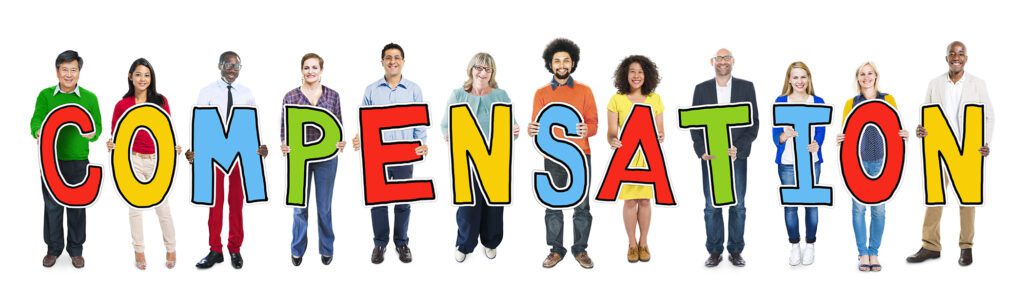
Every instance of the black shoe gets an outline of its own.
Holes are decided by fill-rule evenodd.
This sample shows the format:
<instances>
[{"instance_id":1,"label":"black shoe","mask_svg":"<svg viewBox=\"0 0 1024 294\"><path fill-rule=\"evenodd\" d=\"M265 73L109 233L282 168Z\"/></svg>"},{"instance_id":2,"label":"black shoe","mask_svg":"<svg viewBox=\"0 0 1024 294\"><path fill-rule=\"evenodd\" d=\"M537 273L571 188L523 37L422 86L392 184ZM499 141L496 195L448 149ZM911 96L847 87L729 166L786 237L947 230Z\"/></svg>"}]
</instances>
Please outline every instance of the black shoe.
<instances>
[{"instance_id":1,"label":"black shoe","mask_svg":"<svg viewBox=\"0 0 1024 294\"><path fill-rule=\"evenodd\" d=\"M732 264L733 265L737 267L744 267L745 265L745 261L740 254L741 253L730 253L730 255L728 259Z\"/></svg>"},{"instance_id":2,"label":"black shoe","mask_svg":"<svg viewBox=\"0 0 1024 294\"><path fill-rule=\"evenodd\" d=\"M919 263L931 259L940 258L940 251L934 251L923 248L921 248L918 252L906 258L907 263Z\"/></svg>"},{"instance_id":3,"label":"black shoe","mask_svg":"<svg viewBox=\"0 0 1024 294\"><path fill-rule=\"evenodd\" d=\"M333 256L323 256L322 254L321 259L322 263L325 265L329 265L332 261L333 260Z\"/></svg>"},{"instance_id":4,"label":"black shoe","mask_svg":"<svg viewBox=\"0 0 1024 294\"><path fill-rule=\"evenodd\" d=\"M378 264L382 263L384 259L384 255L385 247L374 247L371 257L371 262L374 264Z\"/></svg>"},{"instance_id":5,"label":"black shoe","mask_svg":"<svg viewBox=\"0 0 1024 294\"><path fill-rule=\"evenodd\" d=\"M972 250L971 248L961 249L961 254L958 262L962 266L968 266L972 264L973 262L973 257Z\"/></svg>"},{"instance_id":6,"label":"black shoe","mask_svg":"<svg viewBox=\"0 0 1024 294\"><path fill-rule=\"evenodd\" d=\"M236 269L241 269L243 265L243 261L242 256L238 253L230 253L231 265Z\"/></svg>"},{"instance_id":7,"label":"black shoe","mask_svg":"<svg viewBox=\"0 0 1024 294\"><path fill-rule=\"evenodd\" d=\"M291 261L294 266L300 266L302 262L303 258L300 256L291 256Z\"/></svg>"},{"instance_id":8,"label":"black shoe","mask_svg":"<svg viewBox=\"0 0 1024 294\"><path fill-rule=\"evenodd\" d=\"M195 265L199 269L207 269L213 267L216 263L220 263L224 261L223 254L219 252L212 251L198 263Z\"/></svg>"},{"instance_id":9,"label":"black shoe","mask_svg":"<svg viewBox=\"0 0 1024 294\"><path fill-rule=\"evenodd\" d=\"M403 245L401 246L397 246L396 249L399 255L399 258L401 262L405 263L409 263L413 260L412 259L411 251L407 245Z\"/></svg>"},{"instance_id":10,"label":"black shoe","mask_svg":"<svg viewBox=\"0 0 1024 294\"><path fill-rule=\"evenodd\" d=\"M719 265L719 264L722 260L721 254L719 253L712 253L707 259L705 262L705 266L708 267L715 267Z\"/></svg>"}]
</instances>

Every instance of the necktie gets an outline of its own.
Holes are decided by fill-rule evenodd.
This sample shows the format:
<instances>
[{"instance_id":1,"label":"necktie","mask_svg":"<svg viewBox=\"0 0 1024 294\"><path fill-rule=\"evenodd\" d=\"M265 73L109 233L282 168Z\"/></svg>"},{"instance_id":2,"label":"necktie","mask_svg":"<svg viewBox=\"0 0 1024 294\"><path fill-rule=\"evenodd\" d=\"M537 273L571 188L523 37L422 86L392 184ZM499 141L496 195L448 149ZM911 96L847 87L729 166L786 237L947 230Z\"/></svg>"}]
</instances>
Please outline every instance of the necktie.
<instances>
[{"instance_id":1,"label":"necktie","mask_svg":"<svg viewBox=\"0 0 1024 294\"><path fill-rule=\"evenodd\" d=\"M230 84L226 87L228 88L227 101L227 111L230 112L232 107L233 107L233 100L232 91L231 91L233 87Z\"/></svg>"}]
</instances>

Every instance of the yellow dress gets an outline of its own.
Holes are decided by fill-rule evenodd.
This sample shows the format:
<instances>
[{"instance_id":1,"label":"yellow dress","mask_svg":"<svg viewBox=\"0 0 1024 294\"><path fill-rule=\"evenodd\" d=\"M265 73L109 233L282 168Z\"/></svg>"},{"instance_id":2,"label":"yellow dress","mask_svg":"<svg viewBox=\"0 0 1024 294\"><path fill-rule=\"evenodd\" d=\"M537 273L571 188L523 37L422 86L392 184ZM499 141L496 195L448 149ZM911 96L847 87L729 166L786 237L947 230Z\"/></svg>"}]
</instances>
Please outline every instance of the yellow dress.
<instances>
[{"instance_id":1,"label":"yellow dress","mask_svg":"<svg viewBox=\"0 0 1024 294\"><path fill-rule=\"evenodd\" d=\"M649 185L627 184L622 184L617 197L624 200L641 199L652 199L654 195L653 187ZM634 104L625 94L616 94L610 99L607 110L617 113L618 117L618 126L621 128L628 116ZM663 113L664 107L660 95L651 92L645 99L644 103L651 106L655 116ZM631 167L642 168L646 168L646 159L639 153L632 159Z\"/></svg>"}]
</instances>

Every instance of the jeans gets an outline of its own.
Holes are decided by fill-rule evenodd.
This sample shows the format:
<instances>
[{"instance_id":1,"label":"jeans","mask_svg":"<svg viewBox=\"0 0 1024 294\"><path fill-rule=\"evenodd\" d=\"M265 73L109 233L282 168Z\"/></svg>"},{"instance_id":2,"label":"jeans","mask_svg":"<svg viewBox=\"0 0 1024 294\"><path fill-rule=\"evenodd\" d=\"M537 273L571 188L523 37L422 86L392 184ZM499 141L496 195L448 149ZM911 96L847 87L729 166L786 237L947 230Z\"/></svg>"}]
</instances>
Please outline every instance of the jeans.
<instances>
[{"instance_id":1,"label":"jeans","mask_svg":"<svg viewBox=\"0 0 1024 294\"><path fill-rule=\"evenodd\" d=\"M388 211L388 206L379 206L371 209L371 217L374 234L374 243L376 247L385 247L389 242L389 234L391 230L389 226ZM395 204L394 211L395 226L393 234L393 239L397 247L406 246L408 243L408 227L411 208L409 204ZM413 165L406 165L404 166L387 167L387 174L390 180L410 179L413 175Z\"/></svg>"},{"instance_id":2,"label":"jeans","mask_svg":"<svg viewBox=\"0 0 1024 294\"><path fill-rule=\"evenodd\" d=\"M795 244L800 242L799 224L798 207L784 207L784 216L790 243ZM813 244L816 240L816 235L818 219L818 211L817 207L805 207L805 219L806 243ZM793 165L781 164L778 167L779 176L782 185L795 185L795 171ZM820 177L820 172L821 162L814 163L814 183L817 184Z\"/></svg>"},{"instance_id":3,"label":"jeans","mask_svg":"<svg viewBox=\"0 0 1024 294\"><path fill-rule=\"evenodd\" d=\"M581 203L574 208L573 217L574 242L571 248L572 255L587 251L586 250L593 219L590 212L589 201L589 195L585 195ZM562 210L545 209L545 214L546 236L547 244L552 247L550 251L565 256L567 251L563 244L564 219ZM550 173L553 183L558 186L564 186L568 184L568 174L566 170L555 162L545 159L545 170ZM591 158L589 153L585 158L590 166Z\"/></svg>"},{"instance_id":4,"label":"jeans","mask_svg":"<svg viewBox=\"0 0 1024 294\"><path fill-rule=\"evenodd\" d=\"M337 171L337 157L329 160L309 164L309 172L313 178L315 189L316 206L318 219L319 245L319 253L324 256L333 256L335 235L333 231L332 212L332 202L334 187ZM303 256L307 247L308 209L309 202L305 208L294 208L292 233L291 252L293 256Z\"/></svg>"},{"instance_id":5,"label":"jeans","mask_svg":"<svg viewBox=\"0 0 1024 294\"><path fill-rule=\"evenodd\" d=\"M484 247L494 249L501 243L503 236L503 206L491 206L487 205L484 194L481 187L475 180L471 180L472 189L475 202L474 206L462 206L457 209L456 220L458 226L456 244L460 252L468 254L473 252L479 241Z\"/></svg>"},{"instance_id":6,"label":"jeans","mask_svg":"<svg viewBox=\"0 0 1024 294\"><path fill-rule=\"evenodd\" d=\"M884 204L869 207L871 212L870 235L869 239L865 219L866 206L851 198L853 204L852 213L852 220L857 247L859 255L877 256L881 241L885 223L885 208ZM873 161L861 162L868 175L876 176L880 173L883 162L879 160Z\"/></svg>"},{"instance_id":7,"label":"jeans","mask_svg":"<svg viewBox=\"0 0 1024 294\"><path fill-rule=\"evenodd\" d=\"M736 204L729 207L728 240L728 248L723 248L725 240L723 209L713 207L713 199L711 199L711 185L709 177L708 161L702 160L703 191L705 198L704 219L707 239L705 245L708 252L712 254L720 254L726 249L731 253L741 253L746 245L743 238L746 216L745 199L747 172L747 158L737 158L733 163L734 183L736 198Z\"/></svg>"},{"instance_id":8,"label":"jeans","mask_svg":"<svg viewBox=\"0 0 1024 294\"><path fill-rule=\"evenodd\" d=\"M83 255L83 245L86 240L86 208L66 208L57 202L51 195L43 182L42 187L44 202L44 242L48 245L47 255L58 256L65 250L64 229L64 215L66 210L68 231L66 249L69 255L74 257ZM65 182L74 184L82 182L86 176L89 162L85 160L73 160L69 161L59 160L57 162L62 178Z\"/></svg>"}]
</instances>

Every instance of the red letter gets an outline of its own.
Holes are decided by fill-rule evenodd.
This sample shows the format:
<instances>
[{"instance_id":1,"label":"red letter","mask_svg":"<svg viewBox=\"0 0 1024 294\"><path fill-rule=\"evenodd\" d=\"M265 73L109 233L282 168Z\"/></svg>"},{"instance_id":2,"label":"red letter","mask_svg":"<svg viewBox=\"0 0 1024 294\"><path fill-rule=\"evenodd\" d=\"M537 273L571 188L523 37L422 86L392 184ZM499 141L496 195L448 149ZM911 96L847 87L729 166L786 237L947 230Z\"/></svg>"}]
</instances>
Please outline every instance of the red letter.
<instances>
[{"instance_id":1,"label":"red letter","mask_svg":"<svg viewBox=\"0 0 1024 294\"><path fill-rule=\"evenodd\" d=\"M846 186L855 199L865 204L880 204L889 200L895 192L900 182L903 172L905 153L905 143L898 134L901 127L901 122L897 112L891 105L880 100L871 100L857 105L848 116L843 131L845 138L840 148L840 160L842 173ZM880 174L874 177L865 173L859 159L859 149L861 136L865 128L870 125L875 125L881 133L885 143L885 159Z\"/></svg>"},{"instance_id":2,"label":"red letter","mask_svg":"<svg viewBox=\"0 0 1024 294\"><path fill-rule=\"evenodd\" d=\"M85 180L80 183L68 183L64 181L56 161L56 143L58 132L65 127L77 127L82 135L90 134L95 132L93 119L85 108L75 104L66 104L53 109L44 120L40 135L39 147L41 170L45 185L53 199L62 205L68 207L86 207L92 204L98 195L102 179L102 169L100 165L90 163Z\"/></svg>"},{"instance_id":3,"label":"red letter","mask_svg":"<svg viewBox=\"0 0 1024 294\"><path fill-rule=\"evenodd\" d=\"M658 141L651 105L635 104L624 124L619 135L622 147L615 149L596 199L606 201L613 201L617 198L619 189L622 184L633 184L653 186L657 205L676 205L674 199L661 147ZM643 154L647 168L638 168L629 166L637 154Z\"/></svg>"},{"instance_id":4,"label":"red letter","mask_svg":"<svg viewBox=\"0 0 1024 294\"><path fill-rule=\"evenodd\" d=\"M422 126L429 126L429 118L427 104L423 103L378 106L364 106L360 108L361 141L363 165L364 197L366 205L376 205L436 199L432 180L412 180L388 181L386 173L386 165L407 165L423 160L422 156L416 155L415 149L421 145L420 140L396 141L383 142L382 133L387 130L408 128Z\"/></svg>"}]
</instances>

